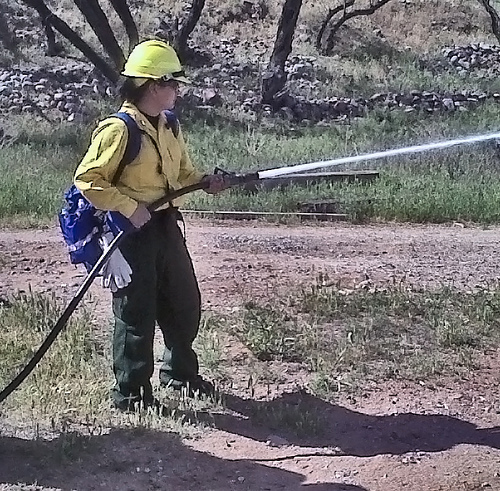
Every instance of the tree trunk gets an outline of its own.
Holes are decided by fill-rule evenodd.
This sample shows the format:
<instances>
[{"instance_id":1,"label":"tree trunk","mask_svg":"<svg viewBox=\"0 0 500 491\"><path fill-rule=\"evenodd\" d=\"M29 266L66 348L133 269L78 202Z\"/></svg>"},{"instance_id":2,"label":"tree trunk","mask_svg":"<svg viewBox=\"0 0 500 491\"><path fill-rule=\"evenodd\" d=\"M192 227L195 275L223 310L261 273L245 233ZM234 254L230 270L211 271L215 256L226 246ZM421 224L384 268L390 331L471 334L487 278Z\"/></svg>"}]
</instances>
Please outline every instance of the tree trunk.
<instances>
[{"instance_id":1,"label":"tree trunk","mask_svg":"<svg viewBox=\"0 0 500 491\"><path fill-rule=\"evenodd\" d=\"M500 44L500 17L498 13L494 7L490 4L490 0L478 0L483 6L489 15L490 15L492 28L493 33L499 42Z\"/></svg>"},{"instance_id":2,"label":"tree trunk","mask_svg":"<svg viewBox=\"0 0 500 491\"><path fill-rule=\"evenodd\" d=\"M187 42L190 35L196 26L197 22L198 22L205 4L205 0L193 0L191 6L189 13L186 19L183 20L181 28L175 37L174 46L181 60L182 60L186 57L187 47Z\"/></svg>"},{"instance_id":3,"label":"tree trunk","mask_svg":"<svg viewBox=\"0 0 500 491\"><path fill-rule=\"evenodd\" d=\"M24 3L36 10L43 21L48 23L53 27L73 45L84 54L85 57L94 64L97 69L107 78L114 83L118 82L119 75L117 71L112 67L102 58L76 33L61 19L50 11L43 0L23 0Z\"/></svg>"},{"instance_id":4,"label":"tree trunk","mask_svg":"<svg viewBox=\"0 0 500 491\"><path fill-rule=\"evenodd\" d=\"M284 89L286 82L285 63L292 49L293 38L298 18L302 4L302 0L285 0L277 30L276 39L269 63L263 77L261 102L265 104L276 105L276 101L275 96Z\"/></svg>"},{"instance_id":5,"label":"tree trunk","mask_svg":"<svg viewBox=\"0 0 500 491\"><path fill-rule=\"evenodd\" d=\"M60 45L56 41L55 33L53 28L51 24L46 19L42 19L42 22L46 36L47 42L47 50L46 52L47 56L57 56L62 50Z\"/></svg>"},{"instance_id":6,"label":"tree trunk","mask_svg":"<svg viewBox=\"0 0 500 491\"><path fill-rule=\"evenodd\" d=\"M118 43L114 35L107 18L97 0L74 0L74 2L82 13L96 35L104 49L111 59L118 71L121 71L125 63L125 58L123 52Z\"/></svg>"},{"instance_id":7,"label":"tree trunk","mask_svg":"<svg viewBox=\"0 0 500 491\"><path fill-rule=\"evenodd\" d=\"M17 53L17 40L13 32L9 29L9 25L8 20L4 11L0 9L0 41L4 46L5 48L13 53Z\"/></svg>"},{"instance_id":8,"label":"tree trunk","mask_svg":"<svg viewBox=\"0 0 500 491\"><path fill-rule=\"evenodd\" d=\"M132 16L126 0L110 0L111 4L121 20L126 30L129 41L129 53L134 46L138 44L139 38L137 27L135 22Z\"/></svg>"}]
</instances>

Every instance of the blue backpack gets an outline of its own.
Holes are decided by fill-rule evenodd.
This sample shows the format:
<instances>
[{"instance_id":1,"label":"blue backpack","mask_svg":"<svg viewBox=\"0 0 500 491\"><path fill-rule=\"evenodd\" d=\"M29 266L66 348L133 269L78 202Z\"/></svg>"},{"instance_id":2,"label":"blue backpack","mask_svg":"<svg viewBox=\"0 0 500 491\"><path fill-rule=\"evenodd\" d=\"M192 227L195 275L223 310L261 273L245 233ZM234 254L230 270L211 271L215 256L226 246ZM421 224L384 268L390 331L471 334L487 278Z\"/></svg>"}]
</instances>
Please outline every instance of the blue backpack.
<instances>
[{"instance_id":1,"label":"blue backpack","mask_svg":"<svg viewBox=\"0 0 500 491\"><path fill-rule=\"evenodd\" d=\"M96 209L81 193L74 184L64 194L66 204L58 215L59 223L64 240L67 245L71 263L76 264L83 264L89 273L102 254L102 250L99 240L104 230L106 222L106 212ZM132 117L124 112L118 112L110 117L116 117L125 122L128 130L128 139L124 155L112 180L113 186L117 183L125 167L138 156L141 146L141 131ZM179 127L177 118L173 112L165 111L167 122L175 137L178 136ZM117 223L121 224L126 220L123 216Z\"/></svg>"}]
</instances>

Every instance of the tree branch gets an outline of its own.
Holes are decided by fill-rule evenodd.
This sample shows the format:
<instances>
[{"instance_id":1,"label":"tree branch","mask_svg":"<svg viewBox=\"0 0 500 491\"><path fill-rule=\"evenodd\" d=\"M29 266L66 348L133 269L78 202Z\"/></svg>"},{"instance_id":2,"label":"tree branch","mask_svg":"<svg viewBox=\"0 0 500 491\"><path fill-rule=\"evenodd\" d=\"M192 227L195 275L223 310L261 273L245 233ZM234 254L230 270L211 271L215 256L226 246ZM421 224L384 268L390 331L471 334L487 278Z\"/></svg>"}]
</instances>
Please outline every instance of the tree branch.
<instances>
[{"instance_id":1,"label":"tree branch","mask_svg":"<svg viewBox=\"0 0 500 491\"><path fill-rule=\"evenodd\" d=\"M37 11L43 22L49 23L53 27L85 56L106 78L115 83L118 81L119 76L117 71L112 67L102 58L76 33L72 30L70 26L52 12L46 5L43 0L21 0L27 5Z\"/></svg>"},{"instance_id":2,"label":"tree branch","mask_svg":"<svg viewBox=\"0 0 500 491\"><path fill-rule=\"evenodd\" d=\"M478 0L483 6L491 18L492 32L500 43L500 17L498 13L495 8L491 5L489 0Z\"/></svg>"},{"instance_id":3,"label":"tree branch","mask_svg":"<svg viewBox=\"0 0 500 491\"><path fill-rule=\"evenodd\" d=\"M346 11L348 7L352 6L355 0L344 0L344 5L339 5L333 9L329 9L329 11L325 19L322 23L317 36L316 41L316 49L321 52L321 44L324 33L329 23L333 17L343 10Z\"/></svg>"},{"instance_id":4,"label":"tree branch","mask_svg":"<svg viewBox=\"0 0 500 491\"><path fill-rule=\"evenodd\" d=\"M107 18L99 4L98 0L74 0L74 2L78 8L82 13L96 35L104 49L108 54L113 62L117 70L121 71L125 63L125 58L123 52L118 43Z\"/></svg>"},{"instance_id":5,"label":"tree branch","mask_svg":"<svg viewBox=\"0 0 500 491\"><path fill-rule=\"evenodd\" d=\"M121 20L126 30L129 41L129 53L135 45L139 43L139 37L137 27L135 22L132 16L126 0L110 0L111 4Z\"/></svg>"},{"instance_id":6,"label":"tree branch","mask_svg":"<svg viewBox=\"0 0 500 491\"><path fill-rule=\"evenodd\" d=\"M339 29L349 20L355 17L362 16L367 16L373 14L377 10L392 0L379 0L370 5L370 7L363 9L357 9L347 12L347 8L343 8L344 12L340 19L337 21L330 27L324 51L326 53L330 53L332 50L335 43L335 36Z\"/></svg>"},{"instance_id":7,"label":"tree branch","mask_svg":"<svg viewBox=\"0 0 500 491\"><path fill-rule=\"evenodd\" d=\"M205 0L193 0L191 7L186 19L183 21L182 26L175 38L174 46L181 60L185 57L187 45L187 41L190 35L194 29L200 17L205 4Z\"/></svg>"}]
</instances>

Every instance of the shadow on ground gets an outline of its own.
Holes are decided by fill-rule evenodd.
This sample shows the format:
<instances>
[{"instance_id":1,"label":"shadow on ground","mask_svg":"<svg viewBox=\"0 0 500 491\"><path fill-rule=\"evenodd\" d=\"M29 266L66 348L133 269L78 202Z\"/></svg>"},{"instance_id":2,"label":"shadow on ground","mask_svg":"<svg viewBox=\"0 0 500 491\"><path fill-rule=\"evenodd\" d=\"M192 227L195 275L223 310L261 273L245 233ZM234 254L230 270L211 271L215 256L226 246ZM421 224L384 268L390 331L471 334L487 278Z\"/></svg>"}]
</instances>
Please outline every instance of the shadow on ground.
<instances>
[{"instance_id":1,"label":"shadow on ground","mask_svg":"<svg viewBox=\"0 0 500 491\"><path fill-rule=\"evenodd\" d=\"M438 414L420 414L408 413L380 416L365 414L326 402L304 392L284 394L280 397L269 401L257 401L230 395L225 396L225 405L235 413L231 415L215 415L215 426L220 429L260 441L266 441L271 434L284 438L291 444L315 447L338 447L341 454L366 457L384 454L402 454L413 451L437 452L446 450L460 444L471 444L500 449L500 427L486 428L482 429L471 423L454 417Z\"/></svg>"},{"instance_id":2,"label":"shadow on ground","mask_svg":"<svg viewBox=\"0 0 500 491\"><path fill-rule=\"evenodd\" d=\"M145 491L153 490L186 491L190 490L203 491L214 490L218 491L241 490L249 491L266 490L292 490L305 489L312 491L367 491L359 486L329 483L308 484L300 474L256 463L250 460L225 460L187 448L176 434L146 430L120 429L105 435L84 437L69 433L50 441L28 440L11 437L0 437L0 485L21 483L65 490Z\"/></svg>"},{"instance_id":3,"label":"shadow on ground","mask_svg":"<svg viewBox=\"0 0 500 491\"><path fill-rule=\"evenodd\" d=\"M248 459L223 459L194 450L185 445L177 434L141 429L115 429L108 434L85 437L66 432L53 440L27 440L5 436L0 438L0 485L22 483L60 489L81 491L103 489L111 491L159 490L180 491L284 490L289 491L304 489L312 491L368 491L356 485L333 483L306 483L304 475L268 465L265 458L257 461ZM225 395L225 404L232 414L207 414L211 424L222 430L259 441L266 441L270 434L284 438L291 444L312 447L339 447L338 454L365 457L386 454L400 455L412 451L436 452L446 450L460 444L471 444L500 449L500 427L480 429L470 422L444 415L425 415L409 413L383 416L368 415L326 402L303 392L286 394L269 401L256 401L229 395ZM273 458L275 465L281 459Z\"/></svg>"}]
</instances>

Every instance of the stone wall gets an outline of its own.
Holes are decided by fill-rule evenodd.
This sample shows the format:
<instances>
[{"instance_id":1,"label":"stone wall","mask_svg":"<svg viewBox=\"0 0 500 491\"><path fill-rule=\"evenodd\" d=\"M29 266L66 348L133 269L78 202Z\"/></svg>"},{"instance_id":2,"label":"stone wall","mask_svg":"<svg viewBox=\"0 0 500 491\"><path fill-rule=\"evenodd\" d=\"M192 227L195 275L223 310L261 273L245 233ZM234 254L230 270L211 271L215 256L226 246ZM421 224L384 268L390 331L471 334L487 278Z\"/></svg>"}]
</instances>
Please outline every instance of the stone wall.
<instances>
[{"instance_id":1,"label":"stone wall","mask_svg":"<svg viewBox=\"0 0 500 491\"><path fill-rule=\"evenodd\" d=\"M442 93L434 91L412 91L408 93L376 93L367 98L332 97L327 99L309 99L299 93L319 82L315 58L308 56L294 56L289 59L286 68L289 78L298 89L294 96L285 90L277 100L274 107L262 105L259 100L258 81L263 68L257 60L240 62L235 59L232 40L221 39L213 48L221 53L220 61L193 71L191 75L196 83L183 95L182 106L208 110L217 105L225 105L237 112L278 116L297 122L306 120L319 124L364 116L373 109L398 110L408 112L419 111L427 113L463 111L489 100L500 101L500 94L495 92L458 91ZM40 68L24 69L16 68L0 70L0 112L4 115L15 113L34 113L52 120L85 121L90 115L86 101L99 97L116 98L116 88L101 77L87 64L75 62L68 66L48 69ZM495 77L500 68L500 47L482 44L450 48L443 51L443 57L432 62L433 69L477 74L482 77Z\"/></svg>"}]
</instances>

